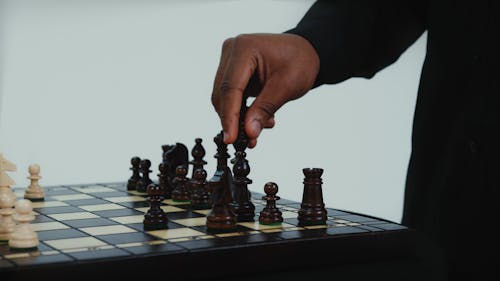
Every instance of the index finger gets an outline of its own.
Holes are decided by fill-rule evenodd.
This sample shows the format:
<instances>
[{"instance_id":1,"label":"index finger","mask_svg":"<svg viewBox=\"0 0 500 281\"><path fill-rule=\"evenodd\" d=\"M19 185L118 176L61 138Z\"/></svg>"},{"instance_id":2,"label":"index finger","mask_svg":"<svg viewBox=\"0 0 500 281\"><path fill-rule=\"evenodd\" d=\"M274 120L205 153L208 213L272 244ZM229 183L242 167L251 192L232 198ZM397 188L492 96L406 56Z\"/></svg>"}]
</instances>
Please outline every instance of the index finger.
<instances>
[{"instance_id":1,"label":"index finger","mask_svg":"<svg viewBox=\"0 0 500 281\"><path fill-rule=\"evenodd\" d=\"M216 96L217 100L218 98L219 112L224 133L224 142L227 144L232 143L236 140L238 132L238 126L241 106L245 89L257 66L256 59L251 55L246 52L242 52L236 48L234 48L229 58L227 66L224 72L218 93Z\"/></svg>"}]
</instances>

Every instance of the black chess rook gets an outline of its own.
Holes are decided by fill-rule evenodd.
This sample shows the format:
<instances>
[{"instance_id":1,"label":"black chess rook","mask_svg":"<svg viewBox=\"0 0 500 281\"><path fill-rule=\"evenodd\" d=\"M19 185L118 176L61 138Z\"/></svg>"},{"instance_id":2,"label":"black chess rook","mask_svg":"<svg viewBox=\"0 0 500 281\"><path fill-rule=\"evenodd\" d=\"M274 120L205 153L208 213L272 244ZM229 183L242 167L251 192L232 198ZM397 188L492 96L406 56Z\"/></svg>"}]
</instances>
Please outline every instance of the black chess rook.
<instances>
[{"instance_id":1,"label":"black chess rook","mask_svg":"<svg viewBox=\"0 0 500 281\"><path fill-rule=\"evenodd\" d=\"M322 188L322 179L323 169L317 168L304 168L303 173L305 177L304 180L304 188L302 201L301 203L301 207L298 212L298 220L300 225L319 225L326 224L327 216L327 212L323 201Z\"/></svg>"}]
</instances>

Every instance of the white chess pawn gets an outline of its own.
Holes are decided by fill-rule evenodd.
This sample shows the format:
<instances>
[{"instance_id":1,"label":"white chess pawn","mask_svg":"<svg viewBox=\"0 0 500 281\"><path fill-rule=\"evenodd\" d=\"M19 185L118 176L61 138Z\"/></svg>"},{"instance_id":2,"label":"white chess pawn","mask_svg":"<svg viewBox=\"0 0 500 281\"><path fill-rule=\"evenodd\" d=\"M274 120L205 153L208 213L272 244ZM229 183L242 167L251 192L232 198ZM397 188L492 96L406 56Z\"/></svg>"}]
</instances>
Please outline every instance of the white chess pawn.
<instances>
[{"instance_id":1,"label":"white chess pawn","mask_svg":"<svg viewBox=\"0 0 500 281\"><path fill-rule=\"evenodd\" d=\"M30 222L34 220L35 218L32 211L32 204L30 200L25 199L21 199L16 202L15 207L15 212L13 216L14 220L18 223L15 228L11 235L10 239L8 243L10 248L14 250L34 250L38 247L39 243L38 236L34 230Z\"/></svg>"},{"instance_id":2,"label":"white chess pawn","mask_svg":"<svg viewBox=\"0 0 500 281\"><path fill-rule=\"evenodd\" d=\"M32 201L43 201L44 199L44 193L43 188L39 185L39 181L42 177L40 175L40 166L37 164L33 164L29 166L29 172L30 176L26 177L32 181L26 190L24 196L25 199L28 199Z\"/></svg>"},{"instance_id":3,"label":"white chess pawn","mask_svg":"<svg viewBox=\"0 0 500 281\"><path fill-rule=\"evenodd\" d=\"M4 242L10 240L12 232L14 231L15 223L13 220L12 215L14 211L13 207L15 203L14 199L9 192L0 192L0 242Z\"/></svg>"}]
</instances>

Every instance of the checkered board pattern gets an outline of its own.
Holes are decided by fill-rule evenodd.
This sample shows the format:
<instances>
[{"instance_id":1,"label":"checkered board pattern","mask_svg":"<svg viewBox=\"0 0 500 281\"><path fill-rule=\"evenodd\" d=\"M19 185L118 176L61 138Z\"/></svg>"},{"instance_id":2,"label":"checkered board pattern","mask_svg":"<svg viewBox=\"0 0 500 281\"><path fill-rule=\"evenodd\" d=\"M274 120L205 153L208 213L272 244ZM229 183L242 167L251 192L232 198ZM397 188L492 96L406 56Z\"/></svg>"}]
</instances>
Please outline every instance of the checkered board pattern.
<instances>
[{"instance_id":1,"label":"checkered board pattern","mask_svg":"<svg viewBox=\"0 0 500 281\"><path fill-rule=\"evenodd\" d=\"M334 209L328 209L328 220L325 226L298 227L297 213L301 203L282 199L278 201L278 206L283 213L284 223L280 226L263 226L258 223L258 214L266 205L262 198L262 194L252 193L252 201L256 207L256 222L240 223L234 232L208 232L205 226L206 216L210 210L192 210L188 204L164 200L162 207L169 217L168 229L162 230L144 231L142 222L148 207L145 194L134 191L128 193L124 183L85 185L44 187L46 195L45 201L32 203L36 217L32 224L37 232L40 242L38 250L30 252L11 252L7 244L0 244L0 271L12 269L21 269L27 266L41 266L49 264L73 263L149 255L175 254L196 251L208 251L223 247L229 247L243 244L259 246L278 241L308 239L319 237L332 237L344 235L360 235L372 233L404 231L404 226L376 218ZM25 189L13 188L18 198L22 198Z\"/></svg>"}]
</instances>

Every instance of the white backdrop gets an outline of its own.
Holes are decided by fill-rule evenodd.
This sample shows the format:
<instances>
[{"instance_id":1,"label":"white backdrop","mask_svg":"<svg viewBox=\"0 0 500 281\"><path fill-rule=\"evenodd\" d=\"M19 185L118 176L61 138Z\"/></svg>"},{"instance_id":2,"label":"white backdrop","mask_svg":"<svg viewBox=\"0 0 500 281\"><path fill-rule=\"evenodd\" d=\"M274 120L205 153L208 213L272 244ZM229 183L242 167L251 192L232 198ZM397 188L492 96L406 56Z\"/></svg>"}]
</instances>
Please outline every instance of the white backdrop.
<instances>
[{"instance_id":1,"label":"white backdrop","mask_svg":"<svg viewBox=\"0 0 500 281\"><path fill-rule=\"evenodd\" d=\"M225 1L121 0L0 0L0 151L18 166L18 172L10 173L19 186L28 186L27 170L30 163L40 163L42 170L42 185L89 183L126 180L130 176L129 161L135 155L152 160L155 170L161 159L161 145L184 142L190 150L196 137L203 137L207 155L207 170L210 176L215 168L213 137L220 129L219 120L210 103L211 89L223 39L242 33L286 31L297 23L313 1L280 1L258 0ZM396 221L400 221L406 172L410 150L411 125L419 76L425 52L425 35L395 63L370 80L352 79L339 85L319 87L301 99L286 106L276 115L277 125L274 130L264 132L256 148L247 152L252 171L249 177L254 180L250 190L261 191L266 181L278 182L281 197L301 200L303 175L301 169L305 167L319 167L325 169L323 187L325 203L331 207L356 211Z\"/></svg>"}]
</instances>

